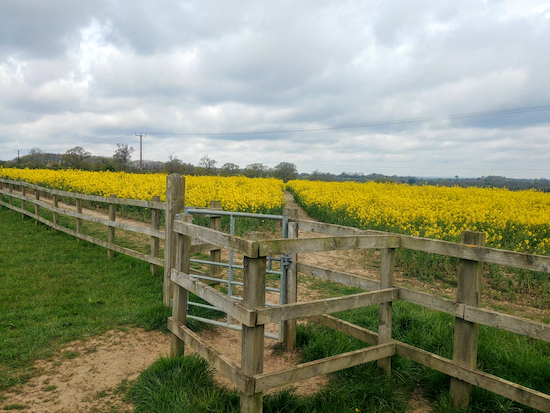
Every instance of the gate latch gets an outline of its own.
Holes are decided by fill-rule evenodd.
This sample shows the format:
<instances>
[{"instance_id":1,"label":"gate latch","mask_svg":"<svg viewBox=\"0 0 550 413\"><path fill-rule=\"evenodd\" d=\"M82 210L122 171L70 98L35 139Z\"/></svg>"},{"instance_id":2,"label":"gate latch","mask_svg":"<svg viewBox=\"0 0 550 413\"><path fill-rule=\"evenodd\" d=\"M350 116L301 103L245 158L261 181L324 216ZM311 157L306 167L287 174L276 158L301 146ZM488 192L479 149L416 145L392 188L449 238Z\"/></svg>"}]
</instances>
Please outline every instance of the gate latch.
<instances>
[{"instance_id":1,"label":"gate latch","mask_svg":"<svg viewBox=\"0 0 550 413\"><path fill-rule=\"evenodd\" d=\"M282 254L281 257L281 265L287 268L291 266L292 262L292 258L291 254Z\"/></svg>"}]
</instances>

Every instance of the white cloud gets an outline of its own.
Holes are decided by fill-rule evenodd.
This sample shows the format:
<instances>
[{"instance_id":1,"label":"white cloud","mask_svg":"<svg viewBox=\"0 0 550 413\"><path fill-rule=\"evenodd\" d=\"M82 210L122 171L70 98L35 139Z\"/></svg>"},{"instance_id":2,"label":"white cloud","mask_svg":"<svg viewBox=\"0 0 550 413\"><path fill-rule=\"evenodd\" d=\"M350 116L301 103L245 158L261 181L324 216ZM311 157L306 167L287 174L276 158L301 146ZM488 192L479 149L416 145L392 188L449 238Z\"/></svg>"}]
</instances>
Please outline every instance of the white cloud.
<instances>
[{"instance_id":1,"label":"white cloud","mask_svg":"<svg viewBox=\"0 0 550 413\"><path fill-rule=\"evenodd\" d=\"M79 144L99 155L112 155L119 140L136 146L135 132L209 133L310 128L549 104L550 28L548 24L549 3L539 1L441 1L366 3L347 1L268 2L264 1L225 2L217 0L177 2L172 0L123 2L116 0L92 0L86 3L58 0L30 7L27 2L8 0L0 3L0 146L0 159L13 158L13 147L62 152ZM232 162L243 166L257 161L272 165L282 161L295 161L300 171L355 171L426 175L467 175L468 170L484 176L500 170L509 176L539 176L545 174L550 155L546 142L549 125L548 112L518 115L409 123L365 128L278 134L211 136L148 135L144 141L146 159L166 160L171 151L185 162L196 163L205 152L220 163Z\"/></svg>"}]
</instances>

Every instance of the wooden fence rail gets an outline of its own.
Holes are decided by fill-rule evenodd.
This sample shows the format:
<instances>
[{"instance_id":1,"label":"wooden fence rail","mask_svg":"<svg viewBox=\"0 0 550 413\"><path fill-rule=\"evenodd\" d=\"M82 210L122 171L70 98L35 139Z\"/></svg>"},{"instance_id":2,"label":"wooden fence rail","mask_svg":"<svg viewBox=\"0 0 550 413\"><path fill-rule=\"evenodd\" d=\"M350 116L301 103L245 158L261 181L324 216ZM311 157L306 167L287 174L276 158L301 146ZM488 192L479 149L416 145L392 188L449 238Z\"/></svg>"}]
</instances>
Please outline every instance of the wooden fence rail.
<instances>
[{"instance_id":1,"label":"wooden fence rail","mask_svg":"<svg viewBox=\"0 0 550 413\"><path fill-rule=\"evenodd\" d=\"M20 181L13 181L0 178L0 205L22 214L23 218L28 217L79 239L87 241L106 248L110 257L116 252L150 263L152 273L156 273L159 266L164 266L164 260L160 257L159 248L160 240L166 239L166 232L160 230L160 211L166 211L166 204L161 202L158 197L152 201L147 201L95 196L56 190L46 188ZM151 209L154 217L150 228L116 221L115 205L124 205ZM115 244L115 228L149 236L151 240L151 253L147 254L124 247ZM83 201L87 201L104 204L109 212L109 219L93 216L82 212ZM83 233L83 221L100 224L107 227L107 241ZM71 217L76 219L76 230L60 225L59 216ZM59 207L60 198L75 200L75 211ZM49 211L52 215L52 221L41 215L41 211ZM27 204L34 204L34 213L28 210ZM14 200L19 200L20 207L14 206ZM51 203L45 201L43 197L51 197ZM29 190L34 191L34 196L27 195ZM8 202L4 202L3 198L5 194L8 198Z\"/></svg>"},{"instance_id":2,"label":"wooden fence rail","mask_svg":"<svg viewBox=\"0 0 550 413\"><path fill-rule=\"evenodd\" d=\"M241 412L261 412L263 392L272 388L368 362L377 361L380 369L386 374L391 374L391 356L404 357L439 371L451 377L451 396L455 407L466 408L470 401L472 384L544 412L550 412L550 395L527 388L476 369L478 326L486 325L550 343L550 325L486 309L480 307L480 264L487 263L550 273L550 257L511 252L485 247L481 233L465 233L461 243L456 243L347 227L290 218L294 238L269 240L247 239L222 233L216 223L211 229L193 225L190 217L183 213L185 181L181 176L171 175L167 182L167 203L92 196L53 190L22 182L0 179L0 205L74 236L151 263L151 268L165 266L165 302L173 298L173 312L167 323L171 333L171 354L181 354L186 342L231 381L241 393ZM299 365L282 371L263 373L264 324L268 322L286 320L286 349L292 349L295 331L290 322L298 318L306 318L363 341L371 347ZM291 254L295 271L366 290L361 293L323 300L297 302L266 308L265 303L266 256L271 254ZM399 299L455 316L455 334L452 360L394 340L391 333L392 303ZM393 256L399 248L451 256L459 259L459 279L456 301L394 285L393 278ZM189 291L217 306L242 323L242 355L239 367L186 327L187 298ZM190 276L190 256L193 251L216 251L226 249L244 256L244 295L242 303ZM381 279L377 280L301 263L297 254L306 252L373 248L382 250ZM84 200L103 203L107 205L132 205L166 212L166 232L159 231L158 215L153 218L150 229L118 222L113 212L108 219L92 217L82 213L78 205ZM329 315L334 312L368 305L379 305L379 334ZM115 227L151 236L151 254L147 255L114 244ZM107 242L82 233L80 222L84 220L106 225L112 233ZM59 208L59 198L71 198L77 200L77 212ZM60 214L77 219L77 229L73 230L59 225ZM293 274L287 281L287 291L297 292L297 278ZM298 238L298 230L319 233L319 238ZM159 258L158 242L165 238L165 260ZM52 222L39 214L42 209L52 212ZM41 193L53 197L52 205L39 197ZM27 209L27 203L34 205L34 213ZM19 200L20 207L14 206L14 200ZM28 195L27 190L33 191L34 198Z\"/></svg>"},{"instance_id":3,"label":"wooden fence rail","mask_svg":"<svg viewBox=\"0 0 550 413\"><path fill-rule=\"evenodd\" d=\"M467 232L461 244L452 243L373 231L362 231L352 228L295 219L290 220L300 230L309 230L324 235L314 238L300 238L265 240L247 239L191 224L183 213L173 226L181 247L190 244L191 237L244 255L249 269L245 270L244 291L248 298L239 303L180 270L189 265L181 260L188 254L182 254L170 276L179 295L184 297L190 291L207 301L215 304L240 321L243 325L241 366L237 366L215 350L210 344L197 338L185 326L185 321L175 311L167 324L173 335L172 355L182 351L184 341L205 357L241 391L241 412L262 412L262 393L272 388L368 362L377 361L380 369L388 375L391 371L391 357L395 355L404 357L442 372L452 378L451 395L455 407L466 408L470 401L472 384L544 412L550 412L550 395L524 387L476 369L477 345L477 329L481 324L550 342L550 325L481 308L479 303L480 291L480 262L487 262L545 272L550 268L550 257L538 256L498 250L474 244L482 242L483 234ZM324 279L367 290L366 292L322 300L292 303L266 308L265 297L258 293L265 282L265 257L269 254L297 254L306 252L374 248L382 250L381 277L380 281L297 262L297 271ZM367 348L303 364L282 371L263 373L263 325L268 322L307 318L370 344ZM453 358L450 360L392 339L391 334L392 302L403 300L453 315L456 319ZM397 248L406 248L460 258L457 300L452 300L398 286L393 283L393 257ZM379 334L328 315L335 312L369 305L380 305Z\"/></svg>"}]
</instances>

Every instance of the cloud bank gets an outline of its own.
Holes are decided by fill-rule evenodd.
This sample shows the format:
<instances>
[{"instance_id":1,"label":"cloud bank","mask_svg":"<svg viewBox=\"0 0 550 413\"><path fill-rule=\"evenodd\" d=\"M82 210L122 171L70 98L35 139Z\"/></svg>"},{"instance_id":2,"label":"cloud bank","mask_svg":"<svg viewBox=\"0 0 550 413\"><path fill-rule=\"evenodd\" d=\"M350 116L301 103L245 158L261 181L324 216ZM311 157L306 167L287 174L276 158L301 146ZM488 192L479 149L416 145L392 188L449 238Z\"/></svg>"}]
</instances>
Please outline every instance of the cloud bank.
<instances>
[{"instance_id":1,"label":"cloud bank","mask_svg":"<svg viewBox=\"0 0 550 413\"><path fill-rule=\"evenodd\" d=\"M33 147L60 153L79 145L97 155L112 156L118 142L140 147L135 132L148 133L143 141L144 159L166 160L171 153L194 165L206 152L220 164L231 162L244 166L257 161L272 166L283 161L296 163L300 172L318 170L336 173L346 171L423 176L467 176L550 177L550 110L457 119L436 116L550 105L550 3L543 1L438 1L404 2L304 1L150 1L92 0L85 2L54 0L48 2L5 0L0 7L0 159L14 159L17 150L28 151ZM319 129L303 132L214 135L229 132L279 131L277 130ZM368 127L325 129L330 126L372 123ZM395 123L390 121L416 118L431 118L426 121Z\"/></svg>"}]
</instances>

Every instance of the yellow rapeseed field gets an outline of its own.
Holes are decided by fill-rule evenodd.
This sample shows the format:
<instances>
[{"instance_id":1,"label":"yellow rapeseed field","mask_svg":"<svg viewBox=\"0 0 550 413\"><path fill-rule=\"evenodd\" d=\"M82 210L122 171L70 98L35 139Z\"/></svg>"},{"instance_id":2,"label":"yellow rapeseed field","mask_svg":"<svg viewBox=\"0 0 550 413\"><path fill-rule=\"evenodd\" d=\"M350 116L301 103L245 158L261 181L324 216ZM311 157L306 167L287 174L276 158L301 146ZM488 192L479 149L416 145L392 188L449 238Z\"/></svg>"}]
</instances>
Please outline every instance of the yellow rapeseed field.
<instances>
[{"instance_id":1,"label":"yellow rapeseed field","mask_svg":"<svg viewBox=\"0 0 550 413\"><path fill-rule=\"evenodd\" d=\"M121 172L91 172L75 170L20 169L6 168L0 168L0 177L14 180L18 180L60 190L94 195L105 196L115 195L120 198L151 200L153 196L161 196L161 201L165 201L166 181L166 174L132 174ZM186 176L186 205L201 207L207 207L212 200L221 200L223 210L261 213L281 213L284 205L283 181L274 179L235 177L199 176Z\"/></svg>"},{"instance_id":2,"label":"yellow rapeseed field","mask_svg":"<svg viewBox=\"0 0 550 413\"><path fill-rule=\"evenodd\" d=\"M290 181L287 186L309 214L323 221L354 226L365 229L375 229L431 238L458 241L462 230L472 230L485 232L487 245L492 247L543 254L550 253L550 194L534 191L510 191L505 189L422 186L411 186L406 184L376 183Z\"/></svg>"}]
</instances>

